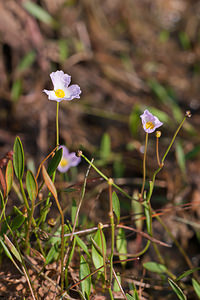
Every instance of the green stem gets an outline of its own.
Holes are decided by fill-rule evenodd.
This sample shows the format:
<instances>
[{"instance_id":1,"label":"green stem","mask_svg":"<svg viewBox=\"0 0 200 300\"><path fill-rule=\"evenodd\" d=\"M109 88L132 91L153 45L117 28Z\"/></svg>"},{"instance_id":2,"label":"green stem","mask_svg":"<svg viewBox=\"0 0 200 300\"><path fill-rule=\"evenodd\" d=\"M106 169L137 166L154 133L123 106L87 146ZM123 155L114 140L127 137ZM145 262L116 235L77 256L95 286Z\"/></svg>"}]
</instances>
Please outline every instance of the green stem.
<instances>
[{"instance_id":1,"label":"green stem","mask_svg":"<svg viewBox=\"0 0 200 300\"><path fill-rule=\"evenodd\" d=\"M61 216L61 293L63 292L64 286L64 247L65 249L64 240L64 215L61 207L57 197L54 197L59 211Z\"/></svg>"},{"instance_id":2,"label":"green stem","mask_svg":"<svg viewBox=\"0 0 200 300\"><path fill-rule=\"evenodd\" d=\"M143 160L143 182L141 190L141 197L143 198L144 189L145 185L146 175L146 157L147 151L148 137L148 133L146 133L145 144L145 148Z\"/></svg>"},{"instance_id":3,"label":"green stem","mask_svg":"<svg viewBox=\"0 0 200 300\"><path fill-rule=\"evenodd\" d=\"M108 182L109 178L102 173L87 157L83 154L81 152L81 156L85 159L86 163L87 161L89 165L90 164L94 170ZM112 185L120 192L126 197L131 200L132 200L139 202L135 199L134 199L122 189L116 184L113 181Z\"/></svg>"},{"instance_id":4,"label":"green stem","mask_svg":"<svg viewBox=\"0 0 200 300\"><path fill-rule=\"evenodd\" d=\"M28 215L30 210L29 206L25 193L23 186L22 180L21 179L19 180L20 186L21 191L25 206L27 210Z\"/></svg>"},{"instance_id":5,"label":"green stem","mask_svg":"<svg viewBox=\"0 0 200 300\"><path fill-rule=\"evenodd\" d=\"M56 117L56 145L59 146L59 102L57 102Z\"/></svg>"},{"instance_id":6,"label":"green stem","mask_svg":"<svg viewBox=\"0 0 200 300\"><path fill-rule=\"evenodd\" d=\"M164 163L164 161L173 144L176 137L178 133L183 125L184 121L186 120L186 116L185 116L177 129L171 141L171 142L164 155L161 162Z\"/></svg>"},{"instance_id":7,"label":"green stem","mask_svg":"<svg viewBox=\"0 0 200 300\"><path fill-rule=\"evenodd\" d=\"M56 113L56 145L58 148L59 144L59 102L57 102ZM44 223L46 219L48 212L47 210L46 210L43 215L43 217L41 221ZM46 208L49 204L51 193L49 193L47 198L46 201ZM52 181L54 184L56 173L56 172L55 170L52 176Z\"/></svg>"},{"instance_id":8,"label":"green stem","mask_svg":"<svg viewBox=\"0 0 200 300\"><path fill-rule=\"evenodd\" d=\"M110 209L109 214L111 226L111 245L110 262L110 286L112 285L113 267L113 258L114 250L115 234L115 230L114 217L113 213L112 196L112 187L113 181L111 178L108 180L109 190L109 197Z\"/></svg>"}]
</instances>

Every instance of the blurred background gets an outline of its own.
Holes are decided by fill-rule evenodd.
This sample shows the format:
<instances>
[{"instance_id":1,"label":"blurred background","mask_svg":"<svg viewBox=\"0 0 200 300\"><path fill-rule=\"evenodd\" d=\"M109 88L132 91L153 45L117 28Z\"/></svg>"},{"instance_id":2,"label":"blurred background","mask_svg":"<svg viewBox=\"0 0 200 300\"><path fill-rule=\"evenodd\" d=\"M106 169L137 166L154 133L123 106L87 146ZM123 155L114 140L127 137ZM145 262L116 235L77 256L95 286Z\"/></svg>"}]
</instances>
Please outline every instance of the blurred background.
<instances>
[{"instance_id":1,"label":"blurred background","mask_svg":"<svg viewBox=\"0 0 200 300\"><path fill-rule=\"evenodd\" d=\"M60 105L60 143L66 145L72 151L82 149L89 158L94 157L96 163L106 175L116 178L117 183L127 190L130 194L142 184L142 163L145 135L141 125L140 116L146 108L158 117L164 124L161 128L160 151L161 157L167 148L176 129L183 118L186 110L191 110L193 116L184 125L173 147L166 160L165 167L159 175L152 202L155 209L169 204L180 205L191 203L190 211L177 209L171 210L165 218L165 222L185 249L190 249L189 254L195 257L194 265L198 266L200 258L198 252L199 237L196 227L186 222L198 222L200 215L200 158L200 1L192 0L54 0L28 1L24 0L0 0L0 144L1 158L12 149L16 135L20 135L25 151L26 162L32 169L37 168L42 159L55 147L55 134L56 102L50 101L42 91L53 87L49 74L53 71L62 70L72 76L72 84L79 84L82 91L81 98L70 102L62 101ZM153 133L149 138L147 166L147 178L151 178L154 171L157 167L155 152L155 137ZM90 210L91 219L102 221L105 216L105 210L101 202L98 207L98 217L88 202L86 211ZM79 179L83 179L87 165L82 162L79 168ZM124 209L130 208L130 203L126 203L127 199L123 201ZM158 226L157 238L164 238ZM130 244L129 253L134 250L134 244ZM173 258L171 262L172 268L177 266ZM93 199L90 193L88 200ZM98 175L93 171L92 176Z\"/></svg>"},{"instance_id":2,"label":"blurred background","mask_svg":"<svg viewBox=\"0 0 200 300\"><path fill-rule=\"evenodd\" d=\"M112 176L117 177L141 176L141 161L143 153L144 135L140 122L140 114L147 108L164 123L160 145L161 156L168 145L171 137L183 117L186 110L191 109L193 118L185 124L168 159L168 170L162 173L168 181L168 192L174 195L182 188L182 182L192 183L192 187L197 187L199 180L199 166L200 92L199 76L200 70L200 1L172 0L103 0L67 0L15 1L9 0L0 0L1 17L0 22L0 147L2 156L13 147L15 136L19 134L25 148L27 160L38 165L38 160L44 158L55 145L55 118L56 102L49 101L42 89L53 89L49 74L53 71L62 70L72 76L72 83L79 84L82 91L81 99L60 103L60 141L72 150L80 148L96 158L99 165L110 164ZM148 163L152 170L156 167L154 139L150 139Z\"/></svg>"}]
</instances>

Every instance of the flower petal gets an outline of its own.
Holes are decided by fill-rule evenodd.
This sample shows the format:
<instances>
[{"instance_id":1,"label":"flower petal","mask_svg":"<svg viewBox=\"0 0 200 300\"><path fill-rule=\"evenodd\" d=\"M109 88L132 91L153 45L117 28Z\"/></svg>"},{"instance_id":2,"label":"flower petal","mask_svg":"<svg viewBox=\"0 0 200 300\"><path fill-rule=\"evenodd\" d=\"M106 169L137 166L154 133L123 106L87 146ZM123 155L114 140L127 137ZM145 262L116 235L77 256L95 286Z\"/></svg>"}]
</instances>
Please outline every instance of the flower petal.
<instances>
[{"instance_id":1,"label":"flower petal","mask_svg":"<svg viewBox=\"0 0 200 300\"><path fill-rule=\"evenodd\" d=\"M80 163L81 159L80 157L77 157L75 152L73 152L69 154L68 158L70 167L73 166L73 167L78 165Z\"/></svg>"},{"instance_id":2,"label":"flower petal","mask_svg":"<svg viewBox=\"0 0 200 300\"><path fill-rule=\"evenodd\" d=\"M75 98L80 98L80 96L79 96L81 93L80 87L77 85L76 84L69 86L70 87L64 89L65 95L66 96L62 99L65 100L69 101Z\"/></svg>"},{"instance_id":3,"label":"flower petal","mask_svg":"<svg viewBox=\"0 0 200 300\"><path fill-rule=\"evenodd\" d=\"M59 102L63 100L63 98L59 98L56 96L54 91L52 90L50 91L45 89L42 91L48 95L48 99L51 100Z\"/></svg>"},{"instance_id":4,"label":"flower petal","mask_svg":"<svg viewBox=\"0 0 200 300\"><path fill-rule=\"evenodd\" d=\"M70 164L68 164L64 167L63 167L59 165L58 166L57 168L59 172L63 173L67 172L70 167L71 167Z\"/></svg>"},{"instance_id":5,"label":"flower petal","mask_svg":"<svg viewBox=\"0 0 200 300\"><path fill-rule=\"evenodd\" d=\"M163 125L163 123L159 121L159 119L152 114L146 109L142 115L140 117L142 121L143 128L146 133L150 133L154 132L157 128ZM150 126L146 126L149 125L149 124L146 123L150 123L150 125L152 125L152 127Z\"/></svg>"},{"instance_id":6,"label":"flower petal","mask_svg":"<svg viewBox=\"0 0 200 300\"><path fill-rule=\"evenodd\" d=\"M61 69L61 71L52 72L50 75L52 81L54 86L54 90L67 88L71 81L71 76L67 75L69 74L64 74L64 73Z\"/></svg>"},{"instance_id":7,"label":"flower petal","mask_svg":"<svg viewBox=\"0 0 200 300\"><path fill-rule=\"evenodd\" d=\"M62 148L63 149L63 153L62 157L68 160L69 155L69 151L66 146L62 145L61 146L60 145L58 149Z\"/></svg>"}]
</instances>

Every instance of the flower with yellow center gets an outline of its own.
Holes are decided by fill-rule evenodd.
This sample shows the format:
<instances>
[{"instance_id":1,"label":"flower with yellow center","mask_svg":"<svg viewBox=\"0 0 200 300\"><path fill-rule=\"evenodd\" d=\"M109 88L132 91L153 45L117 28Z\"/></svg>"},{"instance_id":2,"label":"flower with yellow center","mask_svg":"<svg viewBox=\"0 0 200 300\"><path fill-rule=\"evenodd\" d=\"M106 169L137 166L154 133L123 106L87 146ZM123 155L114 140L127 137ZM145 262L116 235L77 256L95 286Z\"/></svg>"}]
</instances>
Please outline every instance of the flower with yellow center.
<instances>
[{"instance_id":1,"label":"flower with yellow center","mask_svg":"<svg viewBox=\"0 0 200 300\"><path fill-rule=\"evenodd\" d=\"M142 121L143 128L146 133L150 133L154 132L157 128L163 125L163 123L159 121L159 119L155 116L151 114L148 110L145 110L143 114L140 116Z\"/></svg>"},{"instance_id":2,"label":"flower with yellow center","mask_svg":"<svg viewBox=\"0 0 200 300\"><path fill-rule=\"evenodd\" d=\"M60 146L59 149L62 148L63 152L62 158L58 166L58 170L62 173L68 172L69 168L76 166L80 163L81 159L81 158L76 156L75 152L69 153L69 151L66 146Z\"/></svg>"},{"instance_id":3,"label":"flower with yellow center","mask_svg":"<svg viewBox=\"0 0 200 300\"><path fill-rule=\"evenodd\" d=\"M81 91L79 86L75 84L70 86L69 85L71 81L71 76L70 76L62 71L51 72L50 76L53 83L54 89L49 91L49 90L44 89L43 91L48 95L48 99L51 100L53 100L59 102L63 100L69 101L75 98L80 98Z\"/></svg>"}]
</instances>

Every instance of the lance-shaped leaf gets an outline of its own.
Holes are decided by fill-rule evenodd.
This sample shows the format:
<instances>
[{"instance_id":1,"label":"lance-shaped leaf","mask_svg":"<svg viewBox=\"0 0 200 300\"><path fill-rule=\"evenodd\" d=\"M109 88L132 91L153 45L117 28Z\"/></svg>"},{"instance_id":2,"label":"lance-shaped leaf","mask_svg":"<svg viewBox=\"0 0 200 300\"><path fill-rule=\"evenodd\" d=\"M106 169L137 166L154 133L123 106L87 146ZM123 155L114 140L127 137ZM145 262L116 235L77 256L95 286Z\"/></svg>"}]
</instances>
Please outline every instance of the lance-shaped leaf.
<instances>
[{"instance_id":1,"label":"lance-shaped leaf","mask_svg":"<svg viewBox=\"0 0 200 300\"><path fill-rule=\"evenodd\" d=\"M80 280L83 280L81 279L86 278L82 281L81 282L81 288L84 296L87 295L85 296L89 299L91 287L91 276L87 276L91 273L90 272L89 266L84 257L85 256L81 256L80 263L80 269L79 276Z\"/></svg>"},{"instance_id":2,"label":"lance-shaped leaf","mask_svg":"<svg viewBox=\"0 0 200 300\"><path fill-rule=\"evenodd\" d=\"M33 202L34 202L37 196L38 192L38 186L35 178L33 174L30 170L27 171L26 180L26 186L29 197L32 203Z\"/></svg>"},{"instance_id":3,"label":"lance-shaped leaf","mask_svg":"<svg viewBox=\"0 0 200 300\"><path fill-rule=\"evenodd\" d=\"M55 152L55 154L51 160L48 166L47 171L50 177L52 175L57 168L62 158L63 153L63 149L61 148L59 149Z\"/></svg>"},{"instance_id":4,"label":"lance-shaped leaf","mask_svg":"<svg viewBox=\"0 0 200 300\"><path fill-rule=\"evenodd\" d=\"M21 180L23 176L24 170L24 154L23 147L21 141L19 137L16 137L14 145L14 147L13 152L14 150L13 159L13 163L16 176L19 180Z\"/></svg>"},{"instance_id":5,"label":"lance-shaped leaf","mask_svg":"<svg viewBox=\"0 0 200 300\"><path fill-rule=\"evenodd\" d=\"M9 248L13 255L22 263L22 260L20 255L16 248L7 236L4 234L4 239L6 244Z\"/></svg>"},{"instance_id":6,"label":"lance-shaped leaf","mask_svg":"<svg viewBox=\"0 0 200 300\"><path fill-rule=\"evenodd\" d=\"M42 168L42 172L45 183L47 186L50 192L51 192L55 199L59 198L57 196L57 191L53 182L52 181L45 168L43 164Z\"/></svg>"},{"instance_id":7,"label":"lance-shaped leaf","mask_svg":"<svg viewBox=\"0 0 200 300\"><path fill-rule=\"evenodd\" d=\"M119 199L115 191L112 193L112 199L113 209L115 214L117 218L118 224L120 220L120 204Z\"/></svg>"},{"instance_id":8,"label":"lance-shaped leaf","mask_svg":"<svg viewBox=\"0 0 200 300\"><path fill-rule=\"evenodd\" d=\"M7 256L12 262L22 275L24 274L18 266L14 260L9 250L5 244L4 243L2 239L0 237L0 243L5 252Z\"/></svg>"},{"instance_id":9,"label":"lance-shaped leaf","mask_svg":"<svg viewBox=\"0 0 200 300\"><path fill-rule=\"evenodd\" d=\"M126 255L122 255L122 254L126 254L127 252L127 242L124 230L122 229L124 228L119 228L117 236L116 243L117 251L119 252L119 256L120 260L124 260L128 258L127 257ZM124 261L122 261L121 264L124 265L127 263Z\"/></svg>"},{"instance_id":10,"label":"lance-shaped leaf","mask_svg":"<svg viewBox=\"0 0 200 300\"><path fill-rule=\"evenodd\" d=\"M181 300L185 300L187 299L185 295L178 285L171 279L169 277L168 281L171 287L176 294L179 299Z\"/></svg>"},{"instance_id":11,"label":"lance-shaped leaf","mask_svg":"<svg viewBox=\"0 0 200 300\"><path fill-rule=\"evenodd\" d=\"M11 189L13 181L13 165L11 160L9 160L6 168L6 175L5 173L6 183L7 195L8 195Z\"/></svg>"},{"instance_id":12,"label":"lance-shaped leaf","mask_svg":"<svg viewBox=\"0 0 200 300\"><path fill-rule=\"evenodd\" d=\"M166 273L167 269L165 266L165 265L154 262L147 262L143 264L143 267L152 272L159 273L159 274Z\"/></svg>"},{"instance_id":13,"label":"lance-shaped leaf","mask_svg":"<svg viewBox=\"0 0 200 300\"><path fill-rule=\"evenodd\" d=\"M104 251L104 255L106 255L106 242L105 237L102 231L102 240L101 238L101 234L99 229L98 229L94 237L94 242L92 246L92 258L94 265L96 269L102 266L103 264L103 257L101 253ZM95 248L95 243L98 246L96 247ZM101 251L98 251L98 247L99 249ZM103 267L102 270L103 272ZM102 244L103 242L103 246ZM103 251L102 250L103 248Z\"/></svg>"},{"instance_id":14,"label":"lance-shaped leaf","mask_svg":"<svg viewBox=\"0 0 200 300\"><path fill-rule=\"evenodd\" d=\"M200 285L193 277L192 281L193 287L199 299L200 299Z\"/></svg>"}]
</instances>

